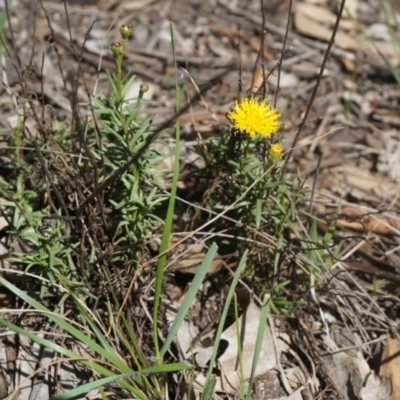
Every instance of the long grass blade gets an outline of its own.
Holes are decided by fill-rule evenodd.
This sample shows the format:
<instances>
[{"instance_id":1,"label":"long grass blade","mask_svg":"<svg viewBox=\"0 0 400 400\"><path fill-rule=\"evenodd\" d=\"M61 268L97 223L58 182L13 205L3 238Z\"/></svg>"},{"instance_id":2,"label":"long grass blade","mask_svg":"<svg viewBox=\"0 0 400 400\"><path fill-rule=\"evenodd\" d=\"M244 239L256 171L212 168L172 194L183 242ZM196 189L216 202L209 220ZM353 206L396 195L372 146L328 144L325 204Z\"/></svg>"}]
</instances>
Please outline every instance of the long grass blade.
<instances>
[{"instance_id":1,"label":"long grass blade","mask_svg":"<svg viewBox=\"0 0 400 400\"><path fill-rule=\"evenodd\" d=\"M153 337L155 348L155 352L158 362L161 362L158 338L158 315L162 289L162 284L164 276L164 270L167 258L167 250L169 246L171 232L175 206L175 201L178 183L179 167L180 131L180 124L178 119L175 126L175 143L174 166L171 189L168 207L160 250L161 256L158 260L156 278L153 314ZM175 66L176 98L176 109L178 113L180 109L180 103L177 72L177 68ZM171 23L171 34L172 46L174 65L176 66L176 56L173 26Z\"/></svg>"},{"instance_id":2,"label":"long grass blade","mask_svg":"<svg viewBox=\"0 0 400 400\"><path fill-rule=\"evenodd\" d=\"M217 245L213 243L207 253L196 274L184 299L180 308L170 329L169 333L161 350L161 355L163 356L169 348L179 329L183 321L186 316L188 311L191 306L196 295L197 294L206 274L209 269L218 249Z\"/></svg>"},{"instance_id":3,"label":"long grass blade","mask_svg":"<svg viewBox=\"0 0 400 400\"><path fill-rule=\"evenodd\" d=\"M263 301L258 329L257 334L256 341L253 358L252 367L251 373L248 386L248 390L246 400L250 400L251 399L253 383L258 362L262 346L267 322L269 308L270 296L265 294Z\"/></svg>"},{"instance_id":4,"label":"long grass blade","mask_svg":"<svg viewBox=\"0 0 400 400\"><path fill-rule=\"evenodd\" d=\"M209 400L210 397L206 397L209 391L209 387L213 385L214 377L212 373L213 371L222 334L224 326L228 313L231 301L235 292L238 281L242 272L246 266L246 262L248 251L246 250L243 254L238 267L235 273L227 295L225 302L224 308L222 313L220 322L217 330L212 355L209 364L209 368L207 374L206 381L204 385L204 391L201 400Z\"/></svg>"},{"instance_id":5,"label":"long grass blade","mask_svg":"<svg viewBox=\"0 0 400 400\"><path fill-rule=\"evenodd\" d=\"M75 398L75 397L85 395L89 392L100 387L110 384L114 382L118 382L121 384L123 380L134 378L135 376L142 375L140 376L147 375L181 371L190 368L186 365L181 363L177 363L173 364L169 364L161 366L150 367L139 372L135 372L131 374L119 374L109 377L104 378L85 384L59 395L53 397L49 400L67 400ZM141 396L140 398L146 398Z\"/></svg>"}]
</instances>

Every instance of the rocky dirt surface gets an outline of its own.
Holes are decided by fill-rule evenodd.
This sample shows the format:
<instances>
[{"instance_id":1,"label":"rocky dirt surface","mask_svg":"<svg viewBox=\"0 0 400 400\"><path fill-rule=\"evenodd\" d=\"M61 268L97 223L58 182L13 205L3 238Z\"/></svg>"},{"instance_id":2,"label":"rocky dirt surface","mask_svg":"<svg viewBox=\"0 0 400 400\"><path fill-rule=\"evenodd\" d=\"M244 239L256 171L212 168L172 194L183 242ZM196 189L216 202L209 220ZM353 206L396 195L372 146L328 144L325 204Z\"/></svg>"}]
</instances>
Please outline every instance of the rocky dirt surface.
<instances>
[{"instance_id":1,"label":"rocky dirt surface","mask_svg":"<svg viewBox=\"0 0 400 400\"><path fill-rule=\"evenodd\" d=\"M10 18L4 31L9 52L1 55L0 122L3 135L11 135L18 122L16 110L21 98L28 94L36 99L38 109L45 103L43 118L67 119L76 111L71 108L70 96L77 96L78 102L87 102L89 96L109 90L105 70L115 70L109 45L118 39L120 24L132 24L133 34L127 45L124 68L150 86L146 114L157 116L156 123L160 125L175 114L174 73L171 39L171 22L174 34L180 82L186 89L186 100L190 101L201 91L201 101L193 101L182 117L183 141L189 155L198 138L218 135L221 122L227 122L225 114L238 95L239 81L245 94L254 86L261 87L263 70L267 76L267 98L280 110L286 129L284 144L286 150L290 149L312 96L336 18L336 2L327 0L272 0L264 1L264 23L259 0L184 0L168 1L140 0L108 0L40 1L17 0L0 4L2 13L9 9ZM322 299L312 310L299 316L289 330L288 337L293 334L299 351L292 355L302 367L303 378L297 377L298 387L307 391L301 394L286 380L267 373L258 379L254 398L261 399L321 395L315 372L311 366L323 370L332 392L339 393L339 398L350 398L345 385L350 381L358 398L365 400L360 379L367 385L371 370L379 371L382 348L394 355L397 350L387 350L390 344L398 349L400 258L400 156L399 113L400 83L395 76L399 70L398 34L395 23L400 21L400 8L395 1L392 8L377 0L347 0L347 7L306 123L298 139L287 170L287 179L295 179L298 169L314 192L313 204L307 206L321 221L319 229L327 231L330 224L336 224L340 236L348 238L337 261L325 280L333 295ZM340 347L364 350L356 361L338 357L334 350ZM342 320L333 339L321 333L329 325L331 313ZM17 345L4 340L2 356L10 363L16 356L13 351ZM1 367L9 372L3 386L8 387L15 379L1 360ZM27 86L21 87L15 65L27 81ZM32 398L30 388L20 394L20 399ZM36 124L28 118L27 125L34 136ZM350 370L350 376L340 376L340 370ZM1 168L7 168L7 158L3 156ZM260 56L260 40L264 33L264 44ZM287 365L280 365L278 371L287 370ZM382 400L390 396L382 390Z\"/></svg>"}]
</instances>

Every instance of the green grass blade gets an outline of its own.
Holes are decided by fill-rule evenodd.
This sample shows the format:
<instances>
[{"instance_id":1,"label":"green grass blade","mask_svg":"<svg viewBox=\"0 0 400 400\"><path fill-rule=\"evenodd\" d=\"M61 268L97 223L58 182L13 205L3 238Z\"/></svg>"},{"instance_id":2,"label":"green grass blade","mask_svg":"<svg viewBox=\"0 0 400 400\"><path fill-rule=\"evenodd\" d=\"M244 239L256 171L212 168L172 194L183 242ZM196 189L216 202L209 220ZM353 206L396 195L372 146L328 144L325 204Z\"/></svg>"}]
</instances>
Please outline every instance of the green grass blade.
<instances>
[{"instance_id":1,"label":"green grass blade","mask_svg":"<svg viewBox=\"0 0 400 400\"><path fill-rule=\"evenodd\" d=\"M238 267L235 273L227 295L225 302L224 308L222 313L220 322L217 330L212 355L210 361L205 384L204 385L205 390L202 395L202 400L209 400L210 397L205 397L207 392L210 385L212 385L212 380L215 378L212 374L214 367L217 355L219 345L224 326L229 310L230 304L232 300L240 276L246 265L246 260L248 252L247 249L243 254Z\"/></svg>"},{"instance_id":2,"label":"green grass blade","mask_svg":"<svg viewBox=\"0 0 400 400\"><path fill-rule=\"evenodd\" d=\"M90 349L103 357L121 371L125 373L129 373L134 372L113 352L109 352L91 339L86 335L59 316L54 314L48 309L40 303L35 300L2 277L0 277L0 284L4 286L17 296L26 302L36 310L46 313L47 317L52 321L74 337L79 341L83 343L90 348Z\"/></svg>"},{"instance_id":3,"label":"green grass blade","mask_svg":"<svg viewBox=\"0 0 400 400\"><path fill-rule=\"evenodd\" d=\"M179 170L180 130L180 124L178 119L175 128L175 143L174 164L174 168L170 195L162 240L160 247L160 253L164 254L158 259L157 268L155 289L153 315L153 337L155 348L155 352L158 362L161 362L158 338L158 316L160 301L162 293L162 284L164 276L164 270L167 258L167 254L166 252L169 246L170 238L175 207L175 201L178 183ZM175 68L176 101L176 110L179 111L180 105L176 60L176 55L174 43L174 33L172 23L171 26L171 34L173 57Z\"/></svg>"},{"instance_id":4,"label":"green grass blade","mask_svg":"<svg viewBox=\"0 0 400 400\"><path fill-rule=\"evenodd\" d=\"M263 306L262 306L260 318L256 341L253 358L252 367L251 373L248 385L248 390L246 398L247 400L251 399L253 383L257 365L262 346L267 322L269 308L270 296L265 294L263 301Z\"/></svg>"},{"instance_id":5,"label":"green grass blade","mask_svg":"<svg viewBox=\"0 0 400 400\"><path fill-rule=\"evenodd\" d=\"M112 353L113 351L108 339L104 335L95 323L92 316L88 312L78 298L72 291L68 291L70 295L74 300L80 311L80 315L85 319L86 323L90 326L90 330L95 336L101 345L108 353Z\"/></svg>"},{"instance_id":6,"label":"green grass blade","mask_svg":"<svg viewBox=\"0 0 400 400\"><path fill-rule=\"evenodd\" d=\"M62 355L71 359L80 361L84 365L90 368L105 376L114 376L115 373L104 367L96 362L92 360L87 360L83 359L81 355L73 352L53 342L47 340L35 334L17 326L14 324L1 318L0 319L0 324L10 329L19 334L23 335L29 339ZM139 393L132 385L125 381L122 386L131 392ZM136 378L139 384L141 382L140 378ZM146 400L146 397L140 397L141 399Z\"/></svg>"},{"instance_id":7,"label":"green grass blade","mask_svg":"<svg viewBox=\"0 0 400 400\"><path fill-rule=\"evenodd\" d=\"M213 243L208 251L195 276L186 295L171 327L169 333L161 350L161 356L163 356L169 348L179 329L183 321L186 316L188 311L192 304L195 297L214 258L218 249L217 245Z\"/></svg>"},{"instance_id":8,"label":"green grass blade","mask_svg":"<svg viewBox=\"0 0 400 400\"><path fill-rule=\"evenodd\" d=\"M181 363L174 363L161 366L150 367L139 372L135 372L130 374L120 374L109 377L104 378L85 384L59 395L53 397L49 400L67 400L72 399L79 396L85 395L92 390L111 383L118 381L122 382L122 381L127 379L145 375L175 372L181 371L190 368L186 365ZM139 393L132 393L137 396L140 395L140 398L146 400L146 397Z\"/></svg>"},{"instance_id":9,"label":"green grass blade","mask_svg":"<svg viewBox=\"0 0 400 400\"><path fill-rule=\"evenodd\" d=\"M214 390L217 382L217 379L215 375L211 375L209 379L207 381L204 387L204 390L202 394L202 399L205 400L213 399L214 394Z\"/></svg>"}]
</instances>

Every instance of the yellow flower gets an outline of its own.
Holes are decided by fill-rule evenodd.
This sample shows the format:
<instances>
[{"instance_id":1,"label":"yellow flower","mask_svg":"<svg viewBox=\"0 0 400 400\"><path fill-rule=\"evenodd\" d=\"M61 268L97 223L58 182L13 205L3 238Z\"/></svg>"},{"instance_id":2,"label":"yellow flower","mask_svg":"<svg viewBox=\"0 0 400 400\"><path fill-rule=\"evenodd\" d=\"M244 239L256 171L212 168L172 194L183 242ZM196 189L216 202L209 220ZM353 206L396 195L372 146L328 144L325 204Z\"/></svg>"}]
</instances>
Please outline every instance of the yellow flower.
<instances>
[{"instance_id":1,"label":"yellow flower","mask_svg":"<svg viewBox=\"0 0 400 400\"><path fill-rule=\"evenodd\" d=\"M239 102L237 100L233 107L228 113L228 117L233 125L234 128L247 134L252 138L259 134L268 139L272 134L276 132L280 125L279 119L280 115L276 109L269 106L264 101L260 101L254 98L247 98Z\"/></svg>"},{"instance_id":2,"label":"yellow flower","mask_svg":"<svg viewBox=\"0 0 400 400\"><path fill-rule=\"evenodd\" d=\"M281 144L279 143L275 143L271 145L268 151L268 152L270 159L274 161L278 160L281 156L283 152L283 148Z\"/></svg>"}]
</instances>

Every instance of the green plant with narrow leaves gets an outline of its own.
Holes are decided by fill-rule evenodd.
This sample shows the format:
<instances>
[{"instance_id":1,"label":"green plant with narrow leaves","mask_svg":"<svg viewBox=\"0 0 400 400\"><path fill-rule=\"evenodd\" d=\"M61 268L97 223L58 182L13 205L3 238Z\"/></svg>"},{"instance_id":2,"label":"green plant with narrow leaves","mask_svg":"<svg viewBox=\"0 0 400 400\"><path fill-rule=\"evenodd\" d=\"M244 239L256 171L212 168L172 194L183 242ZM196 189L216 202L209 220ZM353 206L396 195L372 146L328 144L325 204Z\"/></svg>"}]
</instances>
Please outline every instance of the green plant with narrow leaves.
<instances>
[{"instance_id":1,"label":"green plant with narrow leaves","mask_svg":"<svg viewBox=\"0 0 400 400\"><path fill-rule=\"evenodd\" d=\"M101 94L82 106L92 116L83 122L76 118L69 124L55 124L56 128L48 132L42 124L35 141L23 136L21 128L14 136L16 178L13 184L2 182L2 208L7 209L10 221L9 233L21 240L23 247L8 260L21 267L30 280L21 287L0 276L0 283L24 302L28 310L35 310L46 325L64 336L65 340L51 341L5 318L0 318L2 325L53 351L53 363L77 363L93 371L93 380L56 396L54 400L66 400L86 395L91 389L98 389L104 399L106 385L117 384L129 398L150 399L167 398L169 384L184 378L189 383L196 374L196 366L180 362L174 347L178 332L203 284L217 254L234 254L237 267L229 279L229 287L220 319L217 324L212 355L207 368L202 400L213 399L217 378L215 370L221 337L233 302L236 322L240 317L235 291L241 279L250 284L262 307L249 388L245 388L242 354L238 356L242 399L249 399L269 312L291 314L305 302L291 295L293 277L286 274L288 269L303 268L302 284L306 290L315 284L324 269L332 263L339 250L332 243L333 231L321 238L316 226L316 219L299 210L299 205L309 200L309 192L304 189L301 176L289 183L282 174L284 129L279 111L259 96L252 95L235 102L227 114L231 126L224 127L220 136L211 138L200 145L204 168L193 173L208 183L206 187L197 186L198 193L188 210L193 230L188 236L195 236L197 232L216 233L215 242L207 243L208 250L193 277L173 322L163 326L163 287L177 208L180 165L180 123L176 120L174 162L171 172L159 167L169 154L160 153L157 144L161 131L143 111L147 86L142 84L133 100L127 97L137 77L122 72L126 41L131 33L131 26L125 25L120 28L121 40L111 45L115 63L115 73L107 72L110 94ZM138 331L133 299L147 296L152 308ZM181 90L176 83L176 114L181 113ZM37 159L21 151L24 146L35 148ZM72 342L85 349L85 357L70 348ZM65 308L71 311L70 319L60 315ZM309 222L306 231L297 226L305 220ZM160 245L154 249L154 238L160 239ZM126 282L136 284L134 292ZM297 258L293 255L296 251L302 254ZM176 66L175 48L173 44L174 61Z\"/></svg>"}]
</instances>

